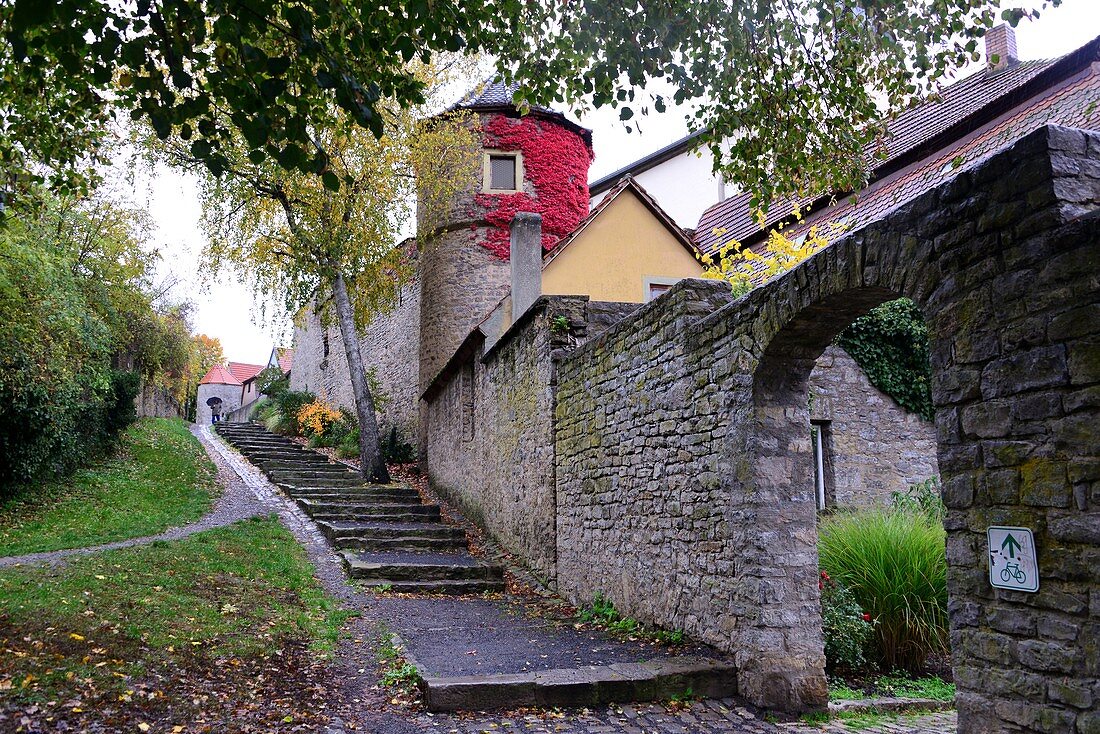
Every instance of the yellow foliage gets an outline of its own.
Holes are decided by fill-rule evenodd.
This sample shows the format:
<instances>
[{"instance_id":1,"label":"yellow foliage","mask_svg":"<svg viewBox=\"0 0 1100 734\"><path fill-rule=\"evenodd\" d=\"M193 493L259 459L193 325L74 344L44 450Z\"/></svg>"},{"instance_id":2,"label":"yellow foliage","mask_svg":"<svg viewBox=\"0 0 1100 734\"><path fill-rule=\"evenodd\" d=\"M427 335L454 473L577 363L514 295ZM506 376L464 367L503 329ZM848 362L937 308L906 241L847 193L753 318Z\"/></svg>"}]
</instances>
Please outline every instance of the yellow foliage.
<instances>
[{"instance_id":1,"label":"yellow foliage","mask_svg":"<svg viewBox=\"0 0 1100 734\"><path fill-rule=\"evenodd\" d=\"M822 226L812 225L804 236L792 239L777 228L770 231L765 245L761 251L750 249L735 239L728 240L712 255L696 256L704 266L703 278L729 281L736 295L742 295L761 283L786 271L826 247L830 242L830 237L834 237L845 231L846 224L830 222ZM796 208L794 215L797 221L801 221L801 212ZM725 233L725 229L715 229L714 233L720 237Z\"/></svg>"},{"instance_id":2,"label":"yellow foliage","mask_svg":"<svg viewBox=\"0 0 1100 734\"><path fill-rule=\"evenodd\" d=\"M307 436L322 436L341 419L341 413L323 399L317 399L300 408L296 416L299 424Z\"/></svg>"}]
</instances>

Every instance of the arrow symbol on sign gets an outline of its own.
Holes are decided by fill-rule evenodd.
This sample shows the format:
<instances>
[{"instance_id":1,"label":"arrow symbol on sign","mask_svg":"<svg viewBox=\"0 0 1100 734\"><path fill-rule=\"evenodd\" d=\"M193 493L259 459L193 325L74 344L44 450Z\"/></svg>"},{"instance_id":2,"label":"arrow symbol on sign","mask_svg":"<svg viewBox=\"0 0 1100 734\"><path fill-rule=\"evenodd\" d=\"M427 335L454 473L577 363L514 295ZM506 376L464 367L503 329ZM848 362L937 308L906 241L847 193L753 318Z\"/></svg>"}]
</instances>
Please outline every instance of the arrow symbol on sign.
<instances>
[{"instance_id":1,"label":"arrow symbol on sign","mask_svg":"<svg viewBox=\"0 0 1100 734\"><path fill-rule=\"evenodd\" d=\"M1015 558L1015 551L1021 549L1022 545L1010 534L1008 534L1002 544L1002 550L1007 549L1011 560Z\"/></svg>"}]
</instances>

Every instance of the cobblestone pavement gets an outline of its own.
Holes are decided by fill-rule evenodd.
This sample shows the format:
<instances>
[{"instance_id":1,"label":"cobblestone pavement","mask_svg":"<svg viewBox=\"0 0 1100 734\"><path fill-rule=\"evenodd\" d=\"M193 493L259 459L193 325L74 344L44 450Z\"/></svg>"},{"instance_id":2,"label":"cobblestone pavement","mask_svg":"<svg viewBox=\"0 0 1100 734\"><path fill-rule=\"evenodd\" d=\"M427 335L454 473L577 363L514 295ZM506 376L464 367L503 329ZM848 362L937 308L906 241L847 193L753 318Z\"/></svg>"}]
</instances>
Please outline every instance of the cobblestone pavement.
<instances>
[{"instance_id":1,"label":"cobblestone pavement","mask_svg":"<svg viewBox=\"0 0 1100 734\"><path fill-rule=\"evenodd\" d=\"M517 734L810 734L817 731L832 734L854 731L837 721L823 728L796 723L771 723L737 699L696 701L680 711L671 711L662 704L615 705L594 710L536 711L505 714L432 714L392 704L387 694L378 687L375 655L370 639L387 620L375 595L362 592L348 582L339 559L314 523L294 503L269 482L261 472L204 426L197 434L220 470L234 473L231 483L243 484L270 512L276 512L283 523L305 548L326 591L360 613L350 621L348 638L342 641L336 660L342 689L334 692L333 710L338 716L324 734L495 734L510 732ZM865 734L954 734L956 728L954 712L898 718L874 727L858 729Z\"/></svg>"},{"instance_id":2,"label":"cobblestone pavement","mask_svg":"<svg viewBox=\"0 0 1100 734\"><path fill-rule=\"evenodd\" d=\"M462 715L401 714L397 713L379 714L360 720L356 729L336 725L329 729L329 734L341 734L361 731L391 734L433 733L444 734L494 734L508 732L515 734L811 734L815 733L838 734L858 731L864 734L955 734L957 716L952 712L918 715L899 715L872 726L863 723L853 728L838 720L822 727L799 722L771 723L736 699L698 701L681 711L671 711L662 704L617 705L597 710L537 712L493 716L486 714Z\"/></svg>"},{"instance_id":3,"label":"cobblestone pavement","mask_svg":"<svg viewBox=\"0 0 1100 734\"><path fill-rule=\"evenodd\" d=\"M223 488L223 492L210 512L195 522L167 530L163 533L87 547L5 557L0 557L0 567L9 567L19 565L56 564L69 557L116 549L148 544L158 541L178 540L196 533L227 525L256 516L270 513L269 498L263 498L241 480L237 473L227 464L215 462L218 470L217 480ZM209 434L209 427L192 425L191 430L204 444L210 454L209 438L203 439L204 433Z\"/></svg>"}]
</instances>

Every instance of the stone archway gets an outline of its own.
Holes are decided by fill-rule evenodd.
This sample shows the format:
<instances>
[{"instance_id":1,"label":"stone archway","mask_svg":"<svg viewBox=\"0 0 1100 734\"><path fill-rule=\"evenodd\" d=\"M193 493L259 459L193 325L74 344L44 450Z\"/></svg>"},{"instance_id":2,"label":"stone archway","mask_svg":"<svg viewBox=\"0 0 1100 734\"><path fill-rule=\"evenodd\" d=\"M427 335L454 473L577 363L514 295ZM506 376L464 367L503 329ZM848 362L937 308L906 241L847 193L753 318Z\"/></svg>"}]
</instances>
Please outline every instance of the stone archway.
<instances>
[{"instance_id":1,"label":"stone archway","mask_svg":"<svg viewBox=\"0 0 1100 734\"><path fill-rule=\"evenodd\" d=\"M785 277L753 293L757 316L747 331L753 335L752 401L731 434L727 455L738 469L728 488L734 503L752 507L756 536L766 531L773 544L803 563L777 563L766 557L740 572L766 579L777 602L807 621L806 608L816 602L814 504L810 482L813 461L808 434L807 382L815 360L842 328L874 306L902 295L913 299L924 311L931 335L938 453L947 507L950 614L961 732L1100 730L1100 719L1090 709L1094 681L1100 672L1100 585L1095 567L1100 537L1100 222L1088 213L1100 204L1100 176L1090 176L1100 158L1100 135L1049 127L1032 134L992 160L830 248ZM759 649L741 675L742 690L752 698L773 705L813 705L818 691L805 651L821 638L811 621L800 631L784 628L784 648L765 647L744 636L740 643ZM1043 584L1036 594L993 590L987 579L985 530L994 525L1024 526L1034 530ZM767 640L767 625L753 631Z\"/></svg>"},{"instance_id":2,"label":"stone archway","mask_svg":"<svg viewBox=\"0 0 1100 734\"><path fill-rule=\"evenodd\" d=\"M931 333L938 457L947 515L951 635L962 732L1097 731L1092 683L1100 674L1100 273L1100 134L1047 126L828 247L793 270L735 301L723 283L687 280L555 363L554 467L558 587L576 602L601 592L626 615L688 633L733 655L739 692L755 704L789 711L823 706L826 698L817 573L817 535L805 385L814 361L837 332L880 302L906 295L920 305ZM1042 580L1037 594L993 590L988 581L985 532L989 525L1027 526L1035 531Z\"/></svg>"}]
</instances>

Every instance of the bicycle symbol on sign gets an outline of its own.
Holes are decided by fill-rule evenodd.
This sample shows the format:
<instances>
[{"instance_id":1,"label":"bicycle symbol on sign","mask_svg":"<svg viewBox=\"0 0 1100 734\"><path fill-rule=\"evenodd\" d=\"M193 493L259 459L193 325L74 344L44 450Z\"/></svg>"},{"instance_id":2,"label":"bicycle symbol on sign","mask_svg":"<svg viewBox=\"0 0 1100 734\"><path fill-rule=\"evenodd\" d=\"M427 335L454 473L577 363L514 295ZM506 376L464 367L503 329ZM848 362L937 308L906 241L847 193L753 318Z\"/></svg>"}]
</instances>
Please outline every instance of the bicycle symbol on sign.
<instances>
[{"instance_id":1,"label":"bicycle symbol on sign","mask_svg":"<svg viewBox=\"0 0 1100 734\"><path fill-rule=\"evenodd\" d=\"M1000 572L1000 577L1002 582L1007 582L1012 578L1018 583L1022 584L1026 582L1026 575L1020 567L1018 563L1013 563L1009 562Z\"/></svg>"}]
</instances>

